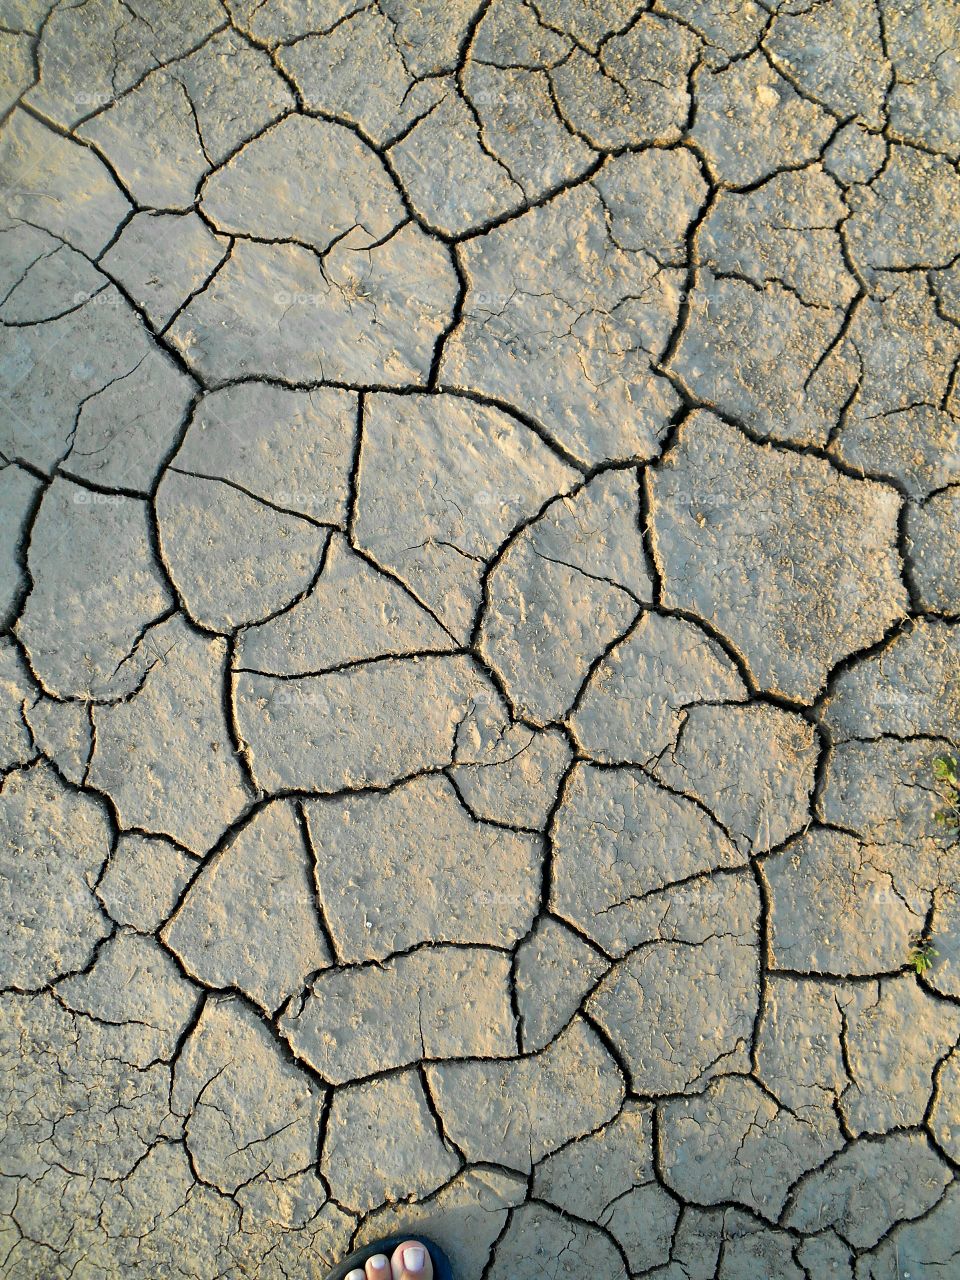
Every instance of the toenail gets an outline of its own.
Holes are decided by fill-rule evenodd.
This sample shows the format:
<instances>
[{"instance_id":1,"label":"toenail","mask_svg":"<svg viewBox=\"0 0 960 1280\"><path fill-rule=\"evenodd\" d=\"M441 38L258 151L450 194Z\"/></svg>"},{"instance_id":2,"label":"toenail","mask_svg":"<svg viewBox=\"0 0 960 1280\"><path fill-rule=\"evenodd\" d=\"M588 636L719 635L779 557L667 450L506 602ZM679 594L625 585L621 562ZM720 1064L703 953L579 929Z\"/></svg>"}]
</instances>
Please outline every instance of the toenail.
<instances>
[{"instance_id":1,"label":"toenail","mask_svg":"<svg viewBox=\"0 0 960 1280\"><path fill-rule=\"evenodd\" d=\"M389 1267L389 1260L385 1254L377 1254L369 1259L370 1264L375 1271L382 1271Z\"/></svg>"},{"instance_id":2,"label":"toenail","mask_svg":"<svg viewBox=\"0 0 960 1280\"><path fill-rule=\"evenodd\" d=\"M420 1247L410 1247L405 1249L403 1255L404 1265L407 1271L411 1273L415 1273L419 1272L423 1269L425 1257L424 1249Z\"/></svg>"},{"instance_id":3,"label":"toenail","mask_svg":"<svg viewBox=\"0 0 960 1280\"><path fill-rule=\"evenodd\" d=\"M366 1280L364 1272L359 1269L352 1269L345 1278L345 1280Z\"/></svg>"}]
</instances>

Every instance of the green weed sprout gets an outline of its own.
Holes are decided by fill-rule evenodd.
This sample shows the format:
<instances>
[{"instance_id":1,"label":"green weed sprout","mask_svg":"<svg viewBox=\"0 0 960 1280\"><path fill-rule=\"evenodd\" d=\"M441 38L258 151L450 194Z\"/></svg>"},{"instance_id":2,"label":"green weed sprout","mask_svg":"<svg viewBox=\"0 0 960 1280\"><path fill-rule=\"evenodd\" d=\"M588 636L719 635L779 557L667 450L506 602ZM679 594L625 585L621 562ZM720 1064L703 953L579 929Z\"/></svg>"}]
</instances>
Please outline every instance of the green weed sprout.
<instances>
[{"instance_id":1,"label":"green weed sprout","mask_svg":"<svg viewBox=\"0 0 960 1280\"><path fill-rule=\"evenodd\" d=\"M934 777L939 785L938 789L945 806L936 812L936 820L953 836L960 834L960 778L957 760L951 756L937 756L933 762Z\"/></svg>"},{"instance_id":2,"label":"green weed sprout","mask_svg":"<svg viewBox=\"0 0 960 1280\"><path fill-rule=\"evenodd\" d=\"M934 960L939 953L929 940L918 939L914 945L908 958L908 962L912 967L918 976L923 976L932 966Z\"/></svg>"}]
</instances>

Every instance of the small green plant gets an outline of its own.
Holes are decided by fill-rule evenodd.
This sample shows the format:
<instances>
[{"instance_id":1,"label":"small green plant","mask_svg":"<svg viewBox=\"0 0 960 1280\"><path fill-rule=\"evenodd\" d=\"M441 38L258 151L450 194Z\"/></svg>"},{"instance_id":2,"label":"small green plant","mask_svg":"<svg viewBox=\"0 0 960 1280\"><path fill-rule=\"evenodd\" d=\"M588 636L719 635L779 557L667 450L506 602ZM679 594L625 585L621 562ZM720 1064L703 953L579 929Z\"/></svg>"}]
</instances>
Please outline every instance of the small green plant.
<instances>
[{"instance_id":1,"label":"small green plant","mask_svg":"<svg viewBox=\"0 0 960 1280\"><path fill-rule=\"evenodd\" d=\"M913 968L918 976L922 976L932 967L934 959L939 955L938 951L933 946L930 940L921 939L916 940L908 958L908 962Z\"/></svg>"},{"instance_id":2,"label":"small green plant","mask_svg":"<svg viewBox=\"0 0 960 1280\"><path fill-rule=\"evenodd\" d=\"M944 807L937 811L936 819L953 836L960 834L960 778L957 760L951 756L937 756L933 762L934 777L938 784L938 790L944 802Z\"/></svg>"}]
</instances>

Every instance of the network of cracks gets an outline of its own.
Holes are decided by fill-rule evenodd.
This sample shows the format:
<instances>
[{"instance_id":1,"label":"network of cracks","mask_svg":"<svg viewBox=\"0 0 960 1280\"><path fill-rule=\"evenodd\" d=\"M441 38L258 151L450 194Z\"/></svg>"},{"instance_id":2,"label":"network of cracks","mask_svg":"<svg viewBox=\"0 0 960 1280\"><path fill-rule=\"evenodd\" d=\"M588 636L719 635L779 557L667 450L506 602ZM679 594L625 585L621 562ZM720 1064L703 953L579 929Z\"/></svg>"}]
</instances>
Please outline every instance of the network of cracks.
<instances>
[{"instance_id":1,"label":"network of cracks","mask_svg":"<svg viewBox=\"0 0 960 1280\"><path fill-rule=\"evenodd\" d=\"M424 1229L444 1243L464 1280L880 1280L957 1275L960 1258L960 881L957 848L937 824L933 759L954 750L960 713L960 57L955 10L939 0L653 0L183 0L1 0L0 545L0 1011L0 1272L15 1278L321 1276L358 1241ZM924 973L910 964L918 944L934 948Z\"/></svg>"}]
</instances>

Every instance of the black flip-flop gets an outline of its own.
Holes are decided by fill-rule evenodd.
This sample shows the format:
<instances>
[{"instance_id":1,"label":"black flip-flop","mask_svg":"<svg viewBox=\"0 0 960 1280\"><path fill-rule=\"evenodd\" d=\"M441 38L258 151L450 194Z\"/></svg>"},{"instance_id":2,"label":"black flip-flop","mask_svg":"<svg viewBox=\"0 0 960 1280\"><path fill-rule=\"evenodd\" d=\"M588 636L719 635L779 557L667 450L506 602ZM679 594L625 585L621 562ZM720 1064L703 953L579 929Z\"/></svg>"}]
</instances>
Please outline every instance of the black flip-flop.
<instances>
[{"instance_id":1,"label":"black flip-flop","mask_svg":"<svg viewBox=\"0 0 960 1280\"><path fill-rule=\"evenodd\" d=\"M434 1280L454 1280L452 1268L448 1258L440 1247L426 1236L414 1234L389 1237L375 1241L353 1253L328 1274L326 1280L344 1280L352 1269L363 1269L367 1260L379 1253L385 1254L389 1259L399 1245L407 1241L415 1241L421 1244L428 1250L433 1266Z\"/></svg>"}]
</instances>

